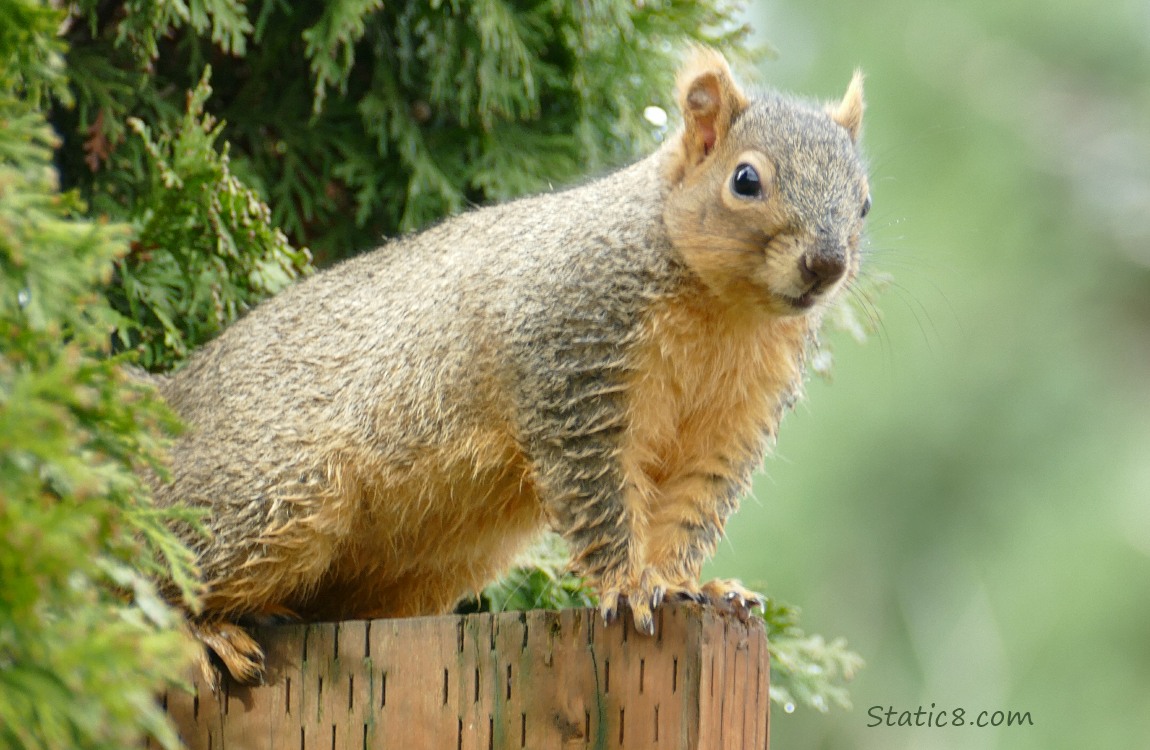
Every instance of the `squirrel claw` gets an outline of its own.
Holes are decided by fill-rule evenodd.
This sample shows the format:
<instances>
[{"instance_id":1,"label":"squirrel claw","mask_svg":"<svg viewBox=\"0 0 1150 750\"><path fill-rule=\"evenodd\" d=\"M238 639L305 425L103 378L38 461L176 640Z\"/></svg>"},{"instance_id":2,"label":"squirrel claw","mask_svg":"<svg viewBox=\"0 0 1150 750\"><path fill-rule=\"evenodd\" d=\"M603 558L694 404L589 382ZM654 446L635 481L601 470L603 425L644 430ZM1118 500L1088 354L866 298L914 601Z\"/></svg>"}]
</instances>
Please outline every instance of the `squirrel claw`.
<instances>
[{"instance_id":1,"label":"squirrel claw","mask_svg":"<svg viewBox=\"0 0 1150 750\"><path fill-rule=\"evenodd\" d=\"M620 600L619 593L603 593L600 599L600 611L603 621L606 626L610 626L618 619Z\"/></svg>"},{"instance_id":2,"label":"squirrel claw","mask_svg":"<svg viewBox=\"0 0 1150 750\"><path fill-rule=\"evenodd\" d=\"M207 647L206 646L199 649L196 661L200 670L201 678L210 691L212 695L218 695L223 686L223 675L221 670L213 660Z\"/></svg>"},{"instance_id":3,"label":"squirrel claw","mask_svg":"<svg viewBox=\"0 0 1150 750\"><path fill-rule=\"evenodd\" d=\"M663 603L665 596L665 590L663 586L656 586L652 594L651 603L651 609L656 609Z\"/></svg>"}]
</instances>

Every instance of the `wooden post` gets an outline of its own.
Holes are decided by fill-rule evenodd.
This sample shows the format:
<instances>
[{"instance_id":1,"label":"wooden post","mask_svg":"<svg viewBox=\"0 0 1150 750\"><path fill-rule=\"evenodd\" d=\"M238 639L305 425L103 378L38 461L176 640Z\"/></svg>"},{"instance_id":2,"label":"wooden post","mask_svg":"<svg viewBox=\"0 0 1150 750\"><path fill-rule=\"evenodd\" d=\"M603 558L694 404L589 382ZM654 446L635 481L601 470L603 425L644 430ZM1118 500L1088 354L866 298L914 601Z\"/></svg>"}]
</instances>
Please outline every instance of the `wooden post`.
<instances>
[{"instance_id":1,"label":"wooden post","mask_svg":"<svg viewBox=\"0 0 1150 750\"><path fill-rule=\"evenodd\" d=\"M539 611L297 625L252 630L267 652L268 684L252 689L229 684L216 695L195 675L193 693L171 690L162 699L188 750L356 750L381 748L411 750L548 750L552 748L673 748L677 750L768 750L768 654L764 628L757 619L747 623L693 603L665 604L658 612L655 636L638 635L627 617L607 628L594 610Z\"/></svg>"}]
</instances>

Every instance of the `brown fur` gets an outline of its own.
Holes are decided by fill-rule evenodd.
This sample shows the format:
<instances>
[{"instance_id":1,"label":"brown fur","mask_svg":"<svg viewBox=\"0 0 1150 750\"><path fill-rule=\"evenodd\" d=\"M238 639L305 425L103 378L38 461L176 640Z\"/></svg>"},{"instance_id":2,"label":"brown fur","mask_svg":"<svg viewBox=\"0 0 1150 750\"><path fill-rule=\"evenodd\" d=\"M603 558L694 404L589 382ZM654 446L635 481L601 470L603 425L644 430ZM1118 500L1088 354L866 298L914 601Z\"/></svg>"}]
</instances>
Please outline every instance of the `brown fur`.
<instances>
[{"instance_id":1,"label":"brown fur","mask_svg":"<svg viewBox=\"0 0 1150 750\"><path fill-rule=\"evenodd\" d=\"M188 535L197 550L205 584L204 610L192 627L239 676L250 677L260 654L230 622L285 613L307 619L402 616L442 612L501 573L523 546L548 525L569 541L575 566L595 583L608 617L626 600L640 629L651 630L653 610L668 593L697 597L743 609L756 597L733 581L698 585L698 575L801 385L806 357L825 307L856 271L866 182L856 148L862 113L861 79L856 77L842 104L825 110L772 93L745 94L718 53L697 49L678 77L684 129L650 157L589 185L469 213L318 274L257 308L160 384L160 390L190 426L173 451L173 482L156 486L158 499L209 509L210 540ZM731 176L751 164L762 184L761 195L737 195Z\"/></svg>"}]
</instances>

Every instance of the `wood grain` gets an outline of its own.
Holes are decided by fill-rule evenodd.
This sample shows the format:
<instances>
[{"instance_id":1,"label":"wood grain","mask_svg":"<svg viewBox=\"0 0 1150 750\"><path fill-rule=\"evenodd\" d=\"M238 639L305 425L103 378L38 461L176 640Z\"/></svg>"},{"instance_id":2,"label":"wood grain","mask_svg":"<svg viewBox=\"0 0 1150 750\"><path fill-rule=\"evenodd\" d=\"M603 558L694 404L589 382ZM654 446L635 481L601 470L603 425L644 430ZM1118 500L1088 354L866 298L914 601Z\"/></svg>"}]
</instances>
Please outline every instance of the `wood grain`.
<instances>
[{"instance_id":1,"label":"wood grain","mask_svg":"<svg viewBox=\"0 0 1150 750\"><path fill-rule=\"evenodd\" d=\"M229 684L216 695L194 674L192 693L172 689L161 699L189 750L360 750L380 748L443 750L543 750L554 748L705 750L767 750L769 723L769 660L764 628L691 603L664 605L657 614L656 635L639 635L625 616L608 628L594 610L544 611L293 625L252 630L267 652L267 685L252 688Z\"/></svg>"}]
</instances>

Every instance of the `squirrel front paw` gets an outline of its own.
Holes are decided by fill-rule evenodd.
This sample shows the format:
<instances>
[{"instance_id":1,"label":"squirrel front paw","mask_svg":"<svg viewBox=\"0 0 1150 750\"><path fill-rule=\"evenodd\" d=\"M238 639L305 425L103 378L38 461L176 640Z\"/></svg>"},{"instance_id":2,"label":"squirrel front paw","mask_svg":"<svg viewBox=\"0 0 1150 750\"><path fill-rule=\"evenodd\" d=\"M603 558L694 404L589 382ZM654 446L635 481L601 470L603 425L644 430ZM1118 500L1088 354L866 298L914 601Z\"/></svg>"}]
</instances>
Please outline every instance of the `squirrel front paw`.
<instances>
[{"instance_id":1,"label":"squirrel front paw","mask_svg":"<svg viewBox=\"0 0 1150 750\"><path fill-rule=\"evenodd\" d=\"M766 601L763 595L748 589L735 579L714 579L700 586L694 583L672 584L649 569L629 584L605 584L599 588L600 611L605 623L610 625L617 619L622 608L630 607L636 630L642 634L653 635L655 631L654 612L664 600L687 600L711 606L722 611L732 613L742 621L748 620L754 609L763 610Z\"/></svg>"},{"instance_id":2,"label":"squirrel front paw","mask_svg":"<svg viewBox=\"0 0 1150 750\"><path fill-rule=\"evenodd\" d=\"M618 618L620 607L630 607L636 631L648 635L654 635L655 631L654 612L664 600L670 588L665 580L651 571L646 571L636 580L614 584L606 583L599 587L600 612L606 624L610 625Z\"/></svg>"},{"instance_id":3,"label":"squirrel front paw","mask_svg":"<svg viewBox=\"0 0 1150 750\"><path fill-rule=\"evenodd\" d=\"M705 602L721 610L731 612L737 616L741 621L746 621L750 616L753 609L764 609L766 600L763 595L745 588L739 581L732 579L714 579L702 585L699 590Z\"/></svg>"}]
</instances>

